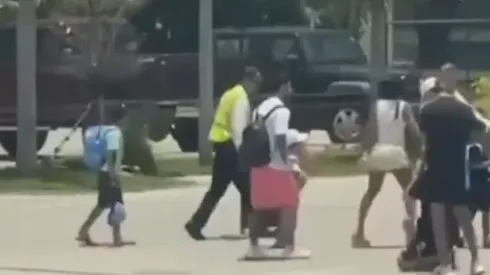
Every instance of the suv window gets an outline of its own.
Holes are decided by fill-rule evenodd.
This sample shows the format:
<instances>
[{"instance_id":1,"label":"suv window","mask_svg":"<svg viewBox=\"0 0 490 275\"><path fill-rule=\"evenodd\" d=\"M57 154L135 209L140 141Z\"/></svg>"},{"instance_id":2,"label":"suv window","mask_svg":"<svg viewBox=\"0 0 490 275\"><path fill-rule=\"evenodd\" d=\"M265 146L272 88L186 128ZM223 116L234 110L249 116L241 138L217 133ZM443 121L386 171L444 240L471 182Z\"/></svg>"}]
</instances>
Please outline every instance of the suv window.
<instances>
[{"instance_id":1,"label":"suv window","mask_svg":"<svg viewBox=\"0 0 490 275\"><path fill-rule=\"evenodd\" d=\"M217 40L216 45L216 54L218 58L222 59L235 58L241 56L240 45L240 39L231 39L227 38L229 39L221 39Z\"/></svg>"},{"instance_id":2,"label":"suv window","mask_svg":"<svg viewBox=\"0 0 490 275\"><path fill-rule=\"evenodd\" d=\"M286 38L277 38L279 39L274 39L271 50L274 61L282 61L286 60L287 55L294 51L294 39Z\"/></svg>"},{"instance_id":3,"label":"suv window","mask_svg":"<svg viewBox=\"0 0 490 275\"><path fill-rule=\"evenodd\" d=\"M337 63L360 64L367 64L367 59L359 44L347 33L341 32L319 32L317 33L310 33L302 35L301 42L305 50L306 56L312 63Z\"/></svg>"},{"instance_id":4,"label":"suv window","mask_svg":"<svg viewBox=\"0 0 490 275\"><path fill-rule=\"evenodd\" d=\"M280 62L285 60L287 55L293 51L295 46L295 39L293 38L282 37L260 36L254 36L247 39L247 53L249 56L263 60L271 60Z\"/></svg>"}]
</instances>

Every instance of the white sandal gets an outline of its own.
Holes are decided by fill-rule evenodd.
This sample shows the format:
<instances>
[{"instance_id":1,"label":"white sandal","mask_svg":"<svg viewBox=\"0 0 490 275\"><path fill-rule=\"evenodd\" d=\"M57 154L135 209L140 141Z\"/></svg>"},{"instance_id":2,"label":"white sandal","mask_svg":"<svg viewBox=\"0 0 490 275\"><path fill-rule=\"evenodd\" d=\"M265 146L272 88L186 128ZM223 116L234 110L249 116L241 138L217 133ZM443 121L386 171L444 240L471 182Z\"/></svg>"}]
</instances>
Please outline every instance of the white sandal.
<instances>
[{"instance_id":1,"label":"white sandal","mask_svg":"<svg viewBox=\"0 0 490 275\"><path fill-rule=\"evenodd\" d=\"M485 268L481 265L480 264L476 265L470 272L470 275L484 275L486 272Z\"/></svg>"},{"instance_id":2,"label":"white sandal","mask_svg":"<svg viewBox=\"0 0 490 275\"><path fill-rule=\"evenodd\" d=\"M439 266L435 268L432 274L437 275L456 275L456 272L450 267L452 266Z\"/></svg>"}]
</instances>

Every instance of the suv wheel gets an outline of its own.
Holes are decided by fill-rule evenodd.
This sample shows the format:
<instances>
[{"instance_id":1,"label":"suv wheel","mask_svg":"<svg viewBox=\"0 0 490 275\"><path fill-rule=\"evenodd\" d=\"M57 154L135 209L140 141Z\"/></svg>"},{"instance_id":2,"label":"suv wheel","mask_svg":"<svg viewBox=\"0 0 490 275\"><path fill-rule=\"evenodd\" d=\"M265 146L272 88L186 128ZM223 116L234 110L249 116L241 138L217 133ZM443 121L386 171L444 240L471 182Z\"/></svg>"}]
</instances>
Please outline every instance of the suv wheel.
<instances>
[{"instance_id":1,"label":"suv wheel","mask_svg":"<svg viewBox=\"0 0 490 275\"><path fill-rule=\"evenodd\" d=\"M358 141L361 135L362 129L362 120L361 116L359 112L353 109L349 108L339 109L339 110L332 120L330 128L328 131L330 138L333 143L348 143Z\"/></svg>"}]
</instances>

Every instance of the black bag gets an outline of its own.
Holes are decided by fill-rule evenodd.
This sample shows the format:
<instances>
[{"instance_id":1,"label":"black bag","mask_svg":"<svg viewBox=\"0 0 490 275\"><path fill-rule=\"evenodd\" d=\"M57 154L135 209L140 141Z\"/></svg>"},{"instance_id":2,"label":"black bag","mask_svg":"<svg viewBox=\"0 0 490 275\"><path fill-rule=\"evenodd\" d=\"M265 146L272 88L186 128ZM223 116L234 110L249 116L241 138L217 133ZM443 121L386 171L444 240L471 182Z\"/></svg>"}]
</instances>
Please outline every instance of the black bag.
<instances>
[{"instance_id":1,"label":"black bag","mask_svg":"<svg viewBox=\"0 0 490 275\"><path fill-rule=\"evenodd\" d=\"M239 156L241 165L245 168L260 167L269 164L271 160L270 157L270 145L269 136L265 122L273 112L285 106L276 106L269 111L265 116L261 117L257 114L256 119L245 128L242 134L242 143L239 149Z\"/></svg>"}]
</instances>

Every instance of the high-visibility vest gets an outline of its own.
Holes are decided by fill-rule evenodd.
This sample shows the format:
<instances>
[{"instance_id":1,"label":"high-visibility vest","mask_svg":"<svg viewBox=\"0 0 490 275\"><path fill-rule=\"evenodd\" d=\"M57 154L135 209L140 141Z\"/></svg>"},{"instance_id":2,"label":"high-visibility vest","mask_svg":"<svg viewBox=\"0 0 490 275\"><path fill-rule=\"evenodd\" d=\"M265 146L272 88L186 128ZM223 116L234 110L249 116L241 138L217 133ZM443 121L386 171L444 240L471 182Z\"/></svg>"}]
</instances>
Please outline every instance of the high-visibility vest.
<instances>
[{"instance_id":1,"label":"high-visibility vest","mask_svg":"<svg viewBox=\"0 0 490 275\"><path fill-rule=\"evenodd\" d=\"M231 138L232 134L231 116L236 103L239 98L243 96L247 96L246 92L242 85L236 85L230 89L225 92L220 99L218 106L215 113L214 120L209 133L209 140L212 142L219 143L227 141Z\"/></svg>"}]
</instances>

